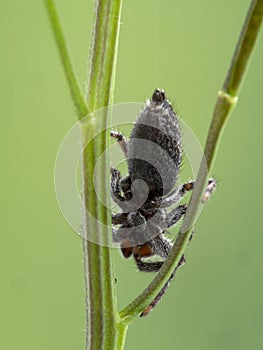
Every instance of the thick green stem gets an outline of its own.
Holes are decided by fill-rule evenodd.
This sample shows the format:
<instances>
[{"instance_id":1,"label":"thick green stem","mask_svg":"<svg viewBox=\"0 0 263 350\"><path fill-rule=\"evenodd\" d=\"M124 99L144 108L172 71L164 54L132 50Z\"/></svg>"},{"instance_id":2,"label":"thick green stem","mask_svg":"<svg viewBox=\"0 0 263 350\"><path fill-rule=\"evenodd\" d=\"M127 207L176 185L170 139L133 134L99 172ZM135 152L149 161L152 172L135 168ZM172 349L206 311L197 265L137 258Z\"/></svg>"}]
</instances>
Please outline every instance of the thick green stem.
<instances>
[{"instance_id":1,"label":"thick green stem","mask_svg":"<svg viewBox=\"0 0 263 350\"><path fill-rule=\"evenodd\" d=\"M118 331L118 335L117 339L116 348L113 350L123 350L124 348L128 326L126 323L122 322L120 322L117 327Z\"/></svg>"},{"instance_id":2,"label":"thick green stem","mask_svg":"<svg viewBox=\"0 0 263 350\"><path fill-rule=\"evenodd\" d=\"M93 177L95 166L100 156L107 148L109 134L107 130L108 120L110 116L110 108L105 108L99 113L93 113L103 107L109 107L113 100L113 90L115 79L117 51L122 0L97 0L95 7L94 28L91 49L89 73L87 87L87 103L81 93L77 80L75 76L66 46L58 16L52 0L44 0L49 15L54 35L74 103L77 109L77 115L80 123L82 146L82 182L83 206L83 228L84 234L87 239L83 239L84 268L85 280L87 318L86 335L86 349L114 349L117 343L119 349L123 346L126 332L124 327L117 320L117 306L112 268L111 252L108 247L111 237L109 194L109 176L105 175L109 173L109 162L107 154L98 164L95 177ZM101 202L96 195L95 187L100 189Z\"/></svg>"},{"instance_id":3,"label":"thick green stem","mask_svg":"<svg viewBox=\"0 0 263 350\"><path fill-rule=\"evenodd\" d=\"M110 209L109 188L109 161L106 153L102 161L98 162L99 158L108 147L109 132L107 128L110 115L110 108L113 98L113 90L115 78L117 51L119 33L121 6L121 0L97 0L94 22L93 37L91 48L90 63L87 86L87 98L88 104L93 112L100 109L100 111L92 114L91 118L82 126L83 146L88 142L83 159L83 192L84 204L87 212L97 220L86 219L83 223L85 234L89 241L84 243L86 286L87 308L86 349L114 349L116 344L119 340L119 329L117 325L117 306L111 255L111 251L109 247L111 239ZM95 187L100 190L100 199L96 196ZM96 165L96 175L93 174Z\"/></svg>"},{"instance_id":4,"label":"thick green stem","mask_svg":"<svg viewBox=\"0 0 263 350\"><path fill-rule=\"evenodd\" d=\"M222 131L228 117L231 111L236 104L237 100L236 94L241 84L241 82L261 26L263 13L263 0L253 0L244 23L238 43L225 81L222 90L219 91L208 135L203 158L200 166L198 175L188 210L186 214L172 251L169 257L156 276L143 293L142 293L126 307L120 313L120 317L127 322L132 321L149 303L157 294L164 285L178 264L185 249L188 243L199 206L201 202L201 198L207 179L207 172L210 172Z\"/></svg>"}]
</instances>

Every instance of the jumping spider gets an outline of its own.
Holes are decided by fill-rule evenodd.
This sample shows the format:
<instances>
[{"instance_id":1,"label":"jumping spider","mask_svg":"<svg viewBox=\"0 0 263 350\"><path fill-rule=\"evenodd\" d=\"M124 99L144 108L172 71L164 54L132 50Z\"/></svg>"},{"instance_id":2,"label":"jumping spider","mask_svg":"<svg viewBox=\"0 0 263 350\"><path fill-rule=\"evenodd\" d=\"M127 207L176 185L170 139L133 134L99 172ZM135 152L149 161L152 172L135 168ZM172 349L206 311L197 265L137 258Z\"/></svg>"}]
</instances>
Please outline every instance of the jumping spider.
<instances>
[{"instance_id":1,"label":"jumping spider","mask_svg":"<svg viewBox=\"0 0 263 350\"><path fill-rule=\"evenodd\" d=\"M182 146L179 125L176 113L167 99L163 90L156 89L151 98L140 113L133 127L129 142L121 133L112 131L110 136L117 140L127 160L129 176L123 177L117 169L111 167L111 195L114 202L120 207L122 212L112 215L112 225L119 225L118 229L113 228L113 240L120 243L122 253L125 258L133 257L139 270L146 272L155 272L159 270L173 248L173 242L165 236L167 229L177 223L186 212L187 208L185 204L172 208L169 213L165 209L179 202L187 192L192 190L194 185L193 181L185 183L174 189L179 172L182 158ZM142 315L147 315L152 308L158 303L174 274L170 278L170 279ZM210 178L203 200L207 200L214 189L216 184L214 180ZM145 258L159 256L162 261L150 261ZM183 255L177 268L185 261Z\"/></svg>"}]
</instances>

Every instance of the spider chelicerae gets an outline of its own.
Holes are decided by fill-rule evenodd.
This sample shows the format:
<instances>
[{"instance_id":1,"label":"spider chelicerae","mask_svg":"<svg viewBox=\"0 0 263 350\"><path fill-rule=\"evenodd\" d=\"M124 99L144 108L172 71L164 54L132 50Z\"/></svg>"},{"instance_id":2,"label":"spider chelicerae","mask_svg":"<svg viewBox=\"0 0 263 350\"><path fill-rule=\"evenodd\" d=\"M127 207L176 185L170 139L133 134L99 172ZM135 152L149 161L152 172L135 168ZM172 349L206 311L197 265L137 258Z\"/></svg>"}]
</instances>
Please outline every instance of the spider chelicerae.
<instances>
[{"instance_id":1,"label":"spider chelicerae","mask_svg":"<svg viewBox=\"0 0 263 350\"><path fill-rule=\"evenodd\" d=\"M178 120L177 116L171 104L167 99L163 90L157 89L153 93L152 98L146 104L139 114L131 132L129 141L119 132L111 131L111 137L116 139L125 155L128 165L128 176L122 177L117 169L111 167L111 195L114 202L121 208L121 212L112 215L112 223L119 228L113 228L113 240L120 243L122 253L125 258L133 257L139 270L146 272L155 272L159 270L171 251L173 246L172 241L166 237L166 230L176 224L186 212L187 204L180 205L167 212L167 208L179 202L187 192L193 189L194 181L187 182L174 189L179 173L182 157L182 145ZM141 316L145 316L159 302L175 272L174 272L167 283L148 307L143 312ZM204 200L208 199L215 188L216 184L215 180L209 179L207 188L204 195ZM162 259L158 261L151 261L148 257L158 256ZM184 262L184 256L182 256L177 268Z\"/></svg>"}]
</instances>

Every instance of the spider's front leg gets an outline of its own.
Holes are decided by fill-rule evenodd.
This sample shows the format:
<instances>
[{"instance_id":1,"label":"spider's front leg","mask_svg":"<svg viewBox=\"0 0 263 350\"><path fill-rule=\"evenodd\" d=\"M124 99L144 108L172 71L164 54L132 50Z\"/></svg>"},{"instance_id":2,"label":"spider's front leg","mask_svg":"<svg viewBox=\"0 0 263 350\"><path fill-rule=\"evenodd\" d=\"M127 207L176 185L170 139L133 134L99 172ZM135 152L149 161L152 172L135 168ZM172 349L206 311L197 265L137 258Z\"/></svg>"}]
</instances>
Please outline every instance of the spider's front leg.
<instances>
[{"instance_id":1,"label":"spider's front leg","mask_svg":"<svg viewBox=\"0 0 263 350\"><path fill-rule=\"evenodd\" d=\"M124 136L124 135L120 133L115 131L111 131L110 134L111 137L115 139L116 139L122 150L126 158L127 158L128 146L128 142Z\"/></svg>"}]
</instances>

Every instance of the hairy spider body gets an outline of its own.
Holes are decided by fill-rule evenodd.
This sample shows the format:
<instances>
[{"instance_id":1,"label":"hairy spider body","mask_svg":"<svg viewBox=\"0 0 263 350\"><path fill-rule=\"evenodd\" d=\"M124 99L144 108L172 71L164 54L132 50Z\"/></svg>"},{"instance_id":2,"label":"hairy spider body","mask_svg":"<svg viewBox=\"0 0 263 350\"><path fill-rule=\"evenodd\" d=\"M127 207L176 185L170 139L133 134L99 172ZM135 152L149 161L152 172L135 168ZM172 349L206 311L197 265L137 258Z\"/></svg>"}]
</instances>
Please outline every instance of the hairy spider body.
<instances>
[{"instance_id":1,"label":"hairy spider body","mask_svg":"<svg viewBox=\"0 0 263 350\"><path fill-rule=\"evenodd\" d=\"M167 99L163 90L156 89L152 96L138 116L131 133L130 139L128 142L123 135L117 132L111 132L111 136L117 140L127 159L128 167L128 176L122 177L117 169L111 168L111 195L113 200L123 211L112 216L113 225L119 225L118 229L113 228L113 240L120 243L122 253L125 258L133 257L139 270L146 272L155 272L159 270L173 247L172 241L165 237L166 230L177 223L186 211L187 205L179 205L168 213L166 208L180 201L187 192L193 189L194 182L189 182L179 186L173 190L178 177L182 156L182 146L178 118L172 106ZM168 286L170 281L173 277L174 272L170 279L142 315L145 316L158 302ZM215 187L215 181L211 179L205 194L206 201ZM159 256L161 261L150 261L146 258ZM183 255L178 268L184 261Z\"/></svg>"},{"instance_id":2,"label":"hairy spider body","mask_svg":"<svg viewBox=\"0 0 263 350\"><path fill-rule=\"evenodd\" d=\"M156 90L153 95L152 100L148 102L139 115L135 124L132 130L128 146L127 158L129 174L132 182L139 179L144 181L147 184L149 192L148 201L169 193L174 186L178 176L179 169L181 164L182 152L180 132L177 117L171 105L165 97L164 92Z\"/></svg>"}]
</instances>

